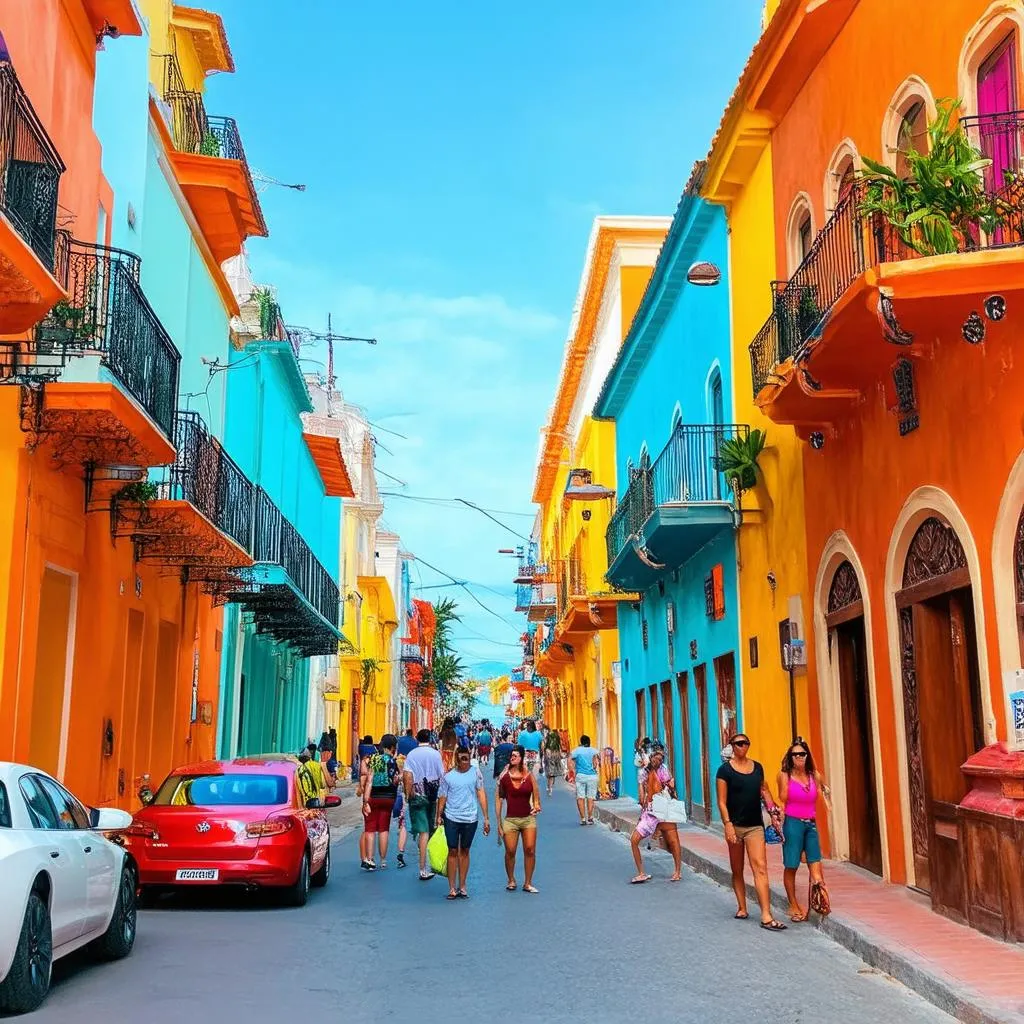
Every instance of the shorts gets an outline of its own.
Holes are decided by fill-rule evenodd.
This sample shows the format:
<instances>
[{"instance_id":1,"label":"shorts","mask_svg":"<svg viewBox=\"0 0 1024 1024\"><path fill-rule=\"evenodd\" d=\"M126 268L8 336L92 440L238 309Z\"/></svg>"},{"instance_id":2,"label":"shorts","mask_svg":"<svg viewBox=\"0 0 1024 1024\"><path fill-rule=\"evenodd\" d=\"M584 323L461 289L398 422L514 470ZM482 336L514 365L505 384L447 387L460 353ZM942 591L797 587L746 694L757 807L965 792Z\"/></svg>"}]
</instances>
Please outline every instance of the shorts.
<instances>
[{"instance_id":1,"label":"shorts","mask_svg":"<svg viewBox=\"0 0 1024 1024\"><path fill-rule=\"evenodd\" d=\"M742 844L749 835L759 833L764 837L764 824L759 825L747 826L733 826L738 839Z\"/></svg>"},{"instance_id":2,"label":"shorts","mask_svg":"<svg viewBox=\"0 0 1024 1024\"><path fill-rule=\"evenodd\" d=\"M487 745L482 745L478 747L478 753L480 757L486 758L490 756L491 750L491 746Z\"/></svg>"},{"instance_id":3,"label":"shorts","mask_svg":"<svg viewBox=\"0 0 1024 1024\"><path fill-rule=\"evenodd\" d=\"M525 752L525 767L535 776L538 774L540 766L540 751L530 750Z\"/></svg>"},{"instance_id":4,"label":"shorts","mask_svg":"<svg viewBox=\"0 0 1024 1024\"><path fill-rule=\"evenodd\" d=\"M794 870L799 867L802 853L806 853L808 864L820 862L822 858L816 821L812 819L791 818L787 816L783 824L783 860L784 868Z\"/></svg>"},{"instance_id":5,"label":"shorts","mask_svg":"<svg viewBox=\"0 0 1024 1024\"><path fill-rule=\"evenodd\" d=\"M506 834L514 832L517 833L537 828L536 816L529 815L521 817L505 817L503 820L502 832Z\"/></svg>"},{"instance_id":6,"label":"shorts","mask_svg":"<svg viewBox=\"0 0 1024 1024\"><path fill-rule=\"evenodd\" d=\"M635 830L641 838L649 838L654 834L661 822L650 811L645 809L642 813L637 823Z\"/></svg>"},{"instance_id":7,"label":"shorts","mask_svg":"<svg viewBox=\"0 0 1024 1024\"><path fill-rule=\"evenodd\" d=\"M453 822L444 815L443 824L447 843L449 850L460 849L469 851L478 826L478 822Z\"/></svg>"},{"instance_id":8,"label":"shorts","mask_svg":"<svg viewBox=\"0 0 1024 1024\"><path fill-rule=\"evenodd\" d=\"M431 801L421 795L414 795L408 802L409 822L409 830L413 835L433 833L436 814L436 801Z\"/></svg>"},{"instance_id":9,"label":"shorts","mask_svg":"<svg viewBox=\"0 0 1024 1024\"><path fill-rule=\"evenodd\" d=\"M596 800L598 796L598 776L577 773L575 783L576 795L578 799L585 799Z\"/></svg>"},{"instance_id":10,"label":"shorts","mask_svg":"<svg viewBox=\"0 0 1024 1024\"><path fill-rule=\"evenodd\" d=\"M392 812L394 807L395 799L390 797L370 797L368 802L370 809L369 813L364 813L364 831L368 833L389 832Z\"/></svg>"}]
</instances>

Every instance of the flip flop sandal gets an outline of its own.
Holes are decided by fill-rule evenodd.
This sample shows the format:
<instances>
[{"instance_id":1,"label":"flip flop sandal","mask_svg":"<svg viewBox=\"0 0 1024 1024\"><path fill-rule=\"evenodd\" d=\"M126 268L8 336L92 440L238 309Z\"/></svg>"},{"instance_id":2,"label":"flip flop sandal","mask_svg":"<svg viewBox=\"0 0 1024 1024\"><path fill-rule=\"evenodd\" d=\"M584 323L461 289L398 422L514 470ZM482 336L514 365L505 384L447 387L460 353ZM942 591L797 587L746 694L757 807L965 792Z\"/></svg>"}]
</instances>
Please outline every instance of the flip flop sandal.
<instances>
[{"instance_id":1,"label":"flip flop sandal","mask_svg":"<svg viewBox=\"0 0 1024 1024\"><path fill-rule=\"evenodd\" d=\"M771 931L778 931L787 930L787 926L784 924L776 920L772 920L768 922L760 922L760 928Z\"/></svg>"},{"instance_id":2,"label":"flip flop sandal","mask_svg":"<svg viewBox=\"0 0 1024 1024\"><path fill-rule=\"evenodd\" d=\"M533 894L539 894L539 890L531 885L528 886L524 885L522 892L526 893Z\"/></svg>"},{"instance_id":3,"label":"flip flop sandal","mask_svg":"<svg viewBox=\"0 0 1024 1024\"><path fill-rule=\"evenodd\" d=\"M808 918L808 914L805 913L801 915L799 914L790 916L790 921L794 923L801 923L806 922Z\"/></svg>"},{"instance_id":4,"label":"flip flop sandal","mask_svg":"<svg viewBox=\"0 0 1024 1024\"><path fill-rule=\"evenodd\" d=\"M451 892L445 896L446 900L453 901L458 899L458 894L454 892Z\"/></svg>"},{"instance_id":5,"label":"flip flop sandal","mask_svg":"<svg viewBox=\"0 0 1024 1024\"><path fill-rule=\"evenodd\" d=\"M517 888L517 884L513 882L506 885L506 891L515 891Z\"/></svg>"},{"instance_id":6,"label":"flip flop sandal","mask_svg":"<svg viewBox=\"0 0 1024 1024\"><path fill-rule=\"evenodd\" d=\"M737 911L735 915L734 914L734 919L739 920L747 920L749 917L749 913L746 911Z\"/></svg>"},{"instance_id":7,"label":"flip flop sandal","mask_svg":"<svg viewBox=\"0 0 1024 1024\"><path fill-rule=\"evenodd\" d=\"M650 880L652 876L648 874L647 875L637 876L631 879L629 884L636 885L643 884Z\"/></svg>"},{"instance_id":8,"label":"flip flop sandal","mask_svg":"<svg viewBox=\"0 0 1024 1024\"><path fill-rule=\"evenodd\" d=\"M470 897L467 891L461 889L457 894L457 898L462 899L469 899Z\"/></svg>"}]
</instances>

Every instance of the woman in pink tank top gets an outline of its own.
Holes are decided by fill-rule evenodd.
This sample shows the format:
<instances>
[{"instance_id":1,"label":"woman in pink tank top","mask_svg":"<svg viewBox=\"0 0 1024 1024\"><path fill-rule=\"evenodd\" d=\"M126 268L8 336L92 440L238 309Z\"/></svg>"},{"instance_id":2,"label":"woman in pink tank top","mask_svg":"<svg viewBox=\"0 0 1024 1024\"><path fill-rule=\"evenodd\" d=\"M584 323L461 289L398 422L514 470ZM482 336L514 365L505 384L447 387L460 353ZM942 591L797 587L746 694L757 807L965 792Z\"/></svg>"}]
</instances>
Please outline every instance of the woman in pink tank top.
<instances>
[{"instance_id":1,"label":"woman in pink tank top","mask_svg":"<svg viewBox=\"0 0 1024 1024\"><path fill-rule=\"evenodd\" d=\"M824 878L821 863L822 859L816 819L819 792L828 799L830 792L821 773L817 771L808 745L800 738L790 745L777 779L780 802L784 810L783 841L784 884L789 902L789 914L793 923L807 920L808 911L799 904L796 891L796 874L802 859L806 859L810 877L810 892L818 885L824 892Z\"/></svg>"}]
</instances>

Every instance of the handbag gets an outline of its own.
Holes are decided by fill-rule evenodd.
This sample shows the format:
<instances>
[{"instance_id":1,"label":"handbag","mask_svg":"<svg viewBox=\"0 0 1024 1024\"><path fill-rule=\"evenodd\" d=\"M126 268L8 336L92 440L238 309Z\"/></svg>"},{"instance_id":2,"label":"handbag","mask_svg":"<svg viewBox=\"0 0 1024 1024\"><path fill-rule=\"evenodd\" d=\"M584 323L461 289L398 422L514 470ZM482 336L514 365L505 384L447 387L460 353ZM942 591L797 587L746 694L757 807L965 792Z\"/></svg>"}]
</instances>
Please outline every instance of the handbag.
<instances>
[{"instance_id":1,"label":"handbag","mask_svg":"<svg viewBox=\"0 0 1024 1024\"><path fill-rule=\"evenodd\" d=\"M766 844L773 845L778 845L783 843L782 827L781 822L781 814L777 807L770 812L762 801L762 820L765 830L765 838Z\"/></svg>"},{"instance_id":2,"label":"handbag","mask_svg":"<svg viewBox=\"0 0 1024 1024\"><path fill-rule=\"evenodd\" d=\"M660 791L651 798L651 812L659 821L667 823L686 824L687 818L685 804L681 801L671 798L666 791Z\"/></svg>"},{"instance_id":3,"label":"handbag","mask_svg":"<svg viewBox=\"0 0 1024 1024\"><path fill-rule=\"evenodd\" d=\"M810 909L823 917L829 915L831 911L830 900L827 888L823 882L811 883L809 898L809 903Z\"/></svg>"}]
</instances>

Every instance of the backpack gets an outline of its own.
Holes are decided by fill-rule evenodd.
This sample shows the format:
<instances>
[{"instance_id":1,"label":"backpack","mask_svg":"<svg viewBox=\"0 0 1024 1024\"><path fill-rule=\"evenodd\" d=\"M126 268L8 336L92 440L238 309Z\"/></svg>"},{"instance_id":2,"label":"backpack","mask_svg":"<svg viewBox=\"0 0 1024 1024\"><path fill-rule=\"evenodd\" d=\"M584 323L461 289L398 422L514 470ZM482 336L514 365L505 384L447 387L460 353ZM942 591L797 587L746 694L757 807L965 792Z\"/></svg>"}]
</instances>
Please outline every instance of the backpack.
<instances>
[{"instance_id":1,"label":"backpack","mask_svg":"<svg viewBox=\"0 0 1024 1024\"><path fill-rule=\"evenodd\" d=\"M377 753L370 757L367 769L371 776L371 788L376 789L385 789L394 787L396 783L397 766L395 760L389 754Z\"/></svg>"}]
</instances>

